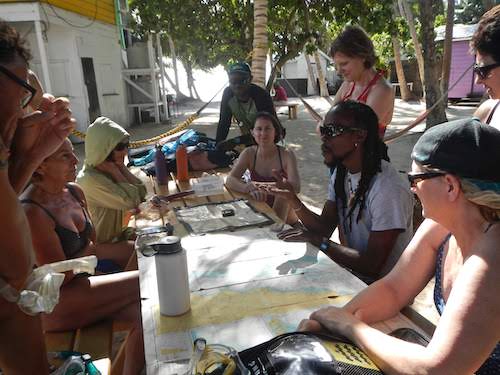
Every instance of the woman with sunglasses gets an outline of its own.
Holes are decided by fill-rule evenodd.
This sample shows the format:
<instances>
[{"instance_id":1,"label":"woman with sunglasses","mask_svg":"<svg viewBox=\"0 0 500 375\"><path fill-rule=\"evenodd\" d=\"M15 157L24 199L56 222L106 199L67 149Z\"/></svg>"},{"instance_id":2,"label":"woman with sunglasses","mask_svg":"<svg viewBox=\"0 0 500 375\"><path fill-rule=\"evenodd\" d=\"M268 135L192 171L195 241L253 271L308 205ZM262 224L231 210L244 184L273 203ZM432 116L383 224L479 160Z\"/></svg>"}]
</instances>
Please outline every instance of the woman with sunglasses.
<instances>
[{"instance_id":1,"label":"woman with sunglasses","mask_svg":"<svg viewBox=\"0 0 500 375\"><path fill-rule=\"evenodd\" d=\"M36 89L27 82L30 54L18 32L0 19L0 206L2 210L0 217L0 324L0 370L7 374L47 374L49 370L39 315L30 316L30 308L18 300L16 294L26 287L27 278L31 274L34 263L34 255L28 223L17 196L26 186L35 170L43 160L59 147L74 125L68 101L64 99L45 98L45 107L31 115L22 117L24 109L29 105L36 93Z\"/></svg>"},{"instance_id":2,"label":"woman with sunglasses","mask_svg":"<svg viewBox=\"0 0 500 375\"><path fill-rule=\"evenodd\" d=\"M471 41L471 48L476 55L476 63L474 67L474 71L476 75L476 83L485 85L486 91L490 98L480 105L474 114L477 117L483 122L495 127L500 130L500 37L500 5L497 5L483 15L478 25L478 27Z\"/></svg>"},{"instance_id":3,"label":"woman with sunglasses","mask_svg":"<svg viewBox=\"0 0 500 375\"><path fill-rule=\"evenodd\" d=\"M387 374L418 374L491 375L500 373L500 299L498 293L500 282L500 251L498 245L500 241L500 143L500 131L475 119L465 119L437 125L424 133L412 150L412 170L409 174L412 190L421 200L425 219L393 270L386 276L361 292L342 308L329 307L318 310L300 324L299 329L313 331L325 330L346 336L358 346ZM391 318L411 302L433 277L435 277L434 303L441 316L431 341L426 347L406 342L380 332L368 325Z\"/></svg>"},{"instance_id":4,"label":"woman with sunglasses","mask_svg":"<svg viewBox=\"0 0 500 375\"><path fill-rule=\"evenodd\" d=\"M126 168L125 160L128 150L129 135L122 127L106 117L100 117L88 128L85 143L85 156L84 165L77 178L77 182L82 188L87 199L91 217L96 229L97 237L97 243L108 243L136 238L133 231L127 227L131 212L135 212L138 208L139 204L144 201L146 193L145 185Z\"/></svg>"},{"instance_id":5,"label":"woman with sunglasses","mask_svg":"<svg viewBox=\"0 0 500 375\"><path fill-rule=\"evenodd\" d=\"M60 290L60 299L53 312L42 317L44 331L62 331L73 330L93 323L103 319L112 319L116 322L125 326L131 332L126 344L125 374L138 374L144 365L139 290L138 271L120 272L106 275L102 275L103 260L108 261L103 265L108 268L111 262L121 269L130 270L137 269L137 261L133 247L128 247L126 243L95 244L95 232L88 213L86 199L80 187L73 183L76 176L78 160L74 154L71 142L67 139L59 149L39 166L30 185L21 197L29 221L37 266L90 255L98 256L97 276L75 275L69 271Z\"/></svg>"},{"instance_id":6,"label":"woman with sunglasses","mask_svg":"<svg viewBox=\"0 0 500 375\"><path fill-rule=\"evenodd\" d=\"M338 35L331 45L330 54L334 61L338 71L342 76L344 81L335 96L333 104L348 100L352 100L364 103L371 107L377 115L379 120L379 136L383 138L387 126L392 120L394 105L394 91L392 87L385 79L382 72L375 69L376 57L373 44L366 32L360 26L346 26L340 35Z\"/></svg>"},{"instance_id":7,"label":"woman with sunglasses","mask_svg":"<svg viewBox=\"0 0 500 375\"><path fill-rule=\"evenodd\" d=\"M289 212L287 202L281 198L276 198L259 187L259 183L271 184L276 182L273 176L273 172L286 176L296 192L300 192L300 180L295 156L293 152L276 144L282 139L283 129L278 119L269 112L258 112L251 133L257 145L248 147L243 151L228 176L226 183L229 188L239 192L248 193L257 201L264 201L273 208L281 219L291 224L295 223L297 219L293 212ZM246 182L242 181L242 177L248 169L250 173L250 180Z\"/></svg>"}]
</instances>

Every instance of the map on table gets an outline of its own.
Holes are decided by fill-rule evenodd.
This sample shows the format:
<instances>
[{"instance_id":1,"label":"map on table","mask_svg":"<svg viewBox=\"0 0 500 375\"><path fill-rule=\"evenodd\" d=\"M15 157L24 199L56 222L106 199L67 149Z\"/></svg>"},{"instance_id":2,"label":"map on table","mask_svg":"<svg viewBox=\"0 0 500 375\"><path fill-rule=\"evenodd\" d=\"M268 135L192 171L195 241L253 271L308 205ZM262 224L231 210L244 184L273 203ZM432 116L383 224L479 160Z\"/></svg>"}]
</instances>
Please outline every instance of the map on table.
<instances>
[{"instance_id":1,"label":"map on table","mask_svg":"<svg viewBox=\"0 0 500 375\"><path fill-rule=\"evenodd\" d=\"M235 232L212 233L199 236L187 236L182 239L182 244L187 253L191 295L191 310L182 316L170 317L161 315L156 297L143 301L143 309L148 309L148 319L143 319L146 332L150 334L148 344L154 346L155 359L165 363L186 361L191 357L194 338L204 337L208 343L219 343L229 345L239 351L258 344L283 333L294 331L300 321L319 308L325 306L343 306L353 294L362 288L363 284L359 279L348 277L352 282L346 281L346 271L337 266L327 257L312 246L303 242L285 242L278 239L275 233L267 227L246 229ZM156 296L156 286L153 282L147 296Z\"/></svg>"},{"instance_id":2,"label":"map on table","mask_svg":"<svg viewBox=\"0 0 500 375\"><path fill-rule=\"evenodd\" d=\"M218 203L207 203L195 206L174 209L178 221L184 225L189 233L197 235L200 234L238 229L255 226L262 226L272 224L273 220L266 215L257 211L245 200L240 199L228 202ZM224 216L223 213L230 212L230 216Z\"/></svg>"}]
</instances>

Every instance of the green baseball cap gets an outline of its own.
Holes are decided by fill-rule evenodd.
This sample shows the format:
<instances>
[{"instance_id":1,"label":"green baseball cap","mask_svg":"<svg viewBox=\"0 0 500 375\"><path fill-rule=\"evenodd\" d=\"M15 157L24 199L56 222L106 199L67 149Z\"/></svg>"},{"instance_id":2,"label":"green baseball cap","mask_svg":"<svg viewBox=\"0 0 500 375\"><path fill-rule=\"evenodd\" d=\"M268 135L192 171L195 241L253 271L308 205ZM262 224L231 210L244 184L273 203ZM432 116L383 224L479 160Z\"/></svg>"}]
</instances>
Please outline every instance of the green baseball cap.
<instances>
[{"instance_id":1,"label":"green baseball cap","mask_svg":"<svg viewBox=\"0 0 500 375\"><path fill-rule=\"evenodd\" d=\"M237 62L230 65L229 64L228 74L237 73L249 75L251 75L251 69L249 65L245 62Z\"/></svg>"}]
</instances>

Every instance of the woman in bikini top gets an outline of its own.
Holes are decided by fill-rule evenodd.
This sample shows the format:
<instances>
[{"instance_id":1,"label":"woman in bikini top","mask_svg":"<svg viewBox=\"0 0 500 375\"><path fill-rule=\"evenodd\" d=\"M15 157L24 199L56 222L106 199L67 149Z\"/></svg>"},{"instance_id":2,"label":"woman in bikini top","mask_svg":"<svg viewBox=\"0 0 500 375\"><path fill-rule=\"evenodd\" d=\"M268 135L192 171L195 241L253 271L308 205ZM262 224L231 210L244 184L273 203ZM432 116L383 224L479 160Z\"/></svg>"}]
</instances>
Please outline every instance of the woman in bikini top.
<instances>
[{"instance_id":1,"label":"woman in bikini top","mask_svg":"<svg viewBox=\"0 0 500 375\"><path fill-rule=\"evenodd\" d=\"M254 200L267 202L277 213L283 219L287 218L288 205L285 201L279 198L275 199L263 189L259 188L259 183L272 183L276 181L276 176L281 177L286 177L288 181L292 183L296 192L300 191L300 182L296 159L292 151L275 144L281 140L283 131L281 125L276 117L266 112L259 112L257 116L252 132L254 138L257 145L246 148L241 154L231 171L227 179L226 184L229 188L239 192L250 194ZM250 177L248 181L242 181L242 178L248 169ZM289 217L290 221L295 222L293 218Z\"/></svg>"},{"instance_id":2,"label":"woman in bikini top","mask_svg":"<svg viewBox=\"0 0 500 375\"><path fill-rule=\"evenodd\" d=\"M135 369L132 373L139 373L144 363L137 264L133 243L126 242L95 244L95 232L88 214L85 197L81 188L72 182L75 178L78 160L75 155L70 141L66 140L58 150L44 161L36 171L32 183L26 190L21 197L30 227L36 260L38 266L63 260L91 255L97 256L99 270L106 273L127 270L131 271L96 276L84 275L75 276L72 272L67 272L61 289L59 302L52 313L44 315L42 319L45 331L63 331L76 329L103 319L115 319L130 330L126 351L129 360L125 359L126 367Z\"/></svg>"},{"instance_id":3,"label":"woman in bikini top","mask_svg":"<svg viewBox=\"0 0 500 375\"><path fill-rule=\"evenodd\" d=\"M383 72L375 70L374 66L376 59L373 44L364 30L357 26L347 26L344 30L333 42L330 51L330 55L334 59L338 72L343 76L344 81L334 98L334 104L347 100L353 100L361 102L370 106L375 112L379 119L379 134L382 139L387 126L392 120L394 105L394 92L392 86L384 79Z\"/></svg>"}]
</instances>

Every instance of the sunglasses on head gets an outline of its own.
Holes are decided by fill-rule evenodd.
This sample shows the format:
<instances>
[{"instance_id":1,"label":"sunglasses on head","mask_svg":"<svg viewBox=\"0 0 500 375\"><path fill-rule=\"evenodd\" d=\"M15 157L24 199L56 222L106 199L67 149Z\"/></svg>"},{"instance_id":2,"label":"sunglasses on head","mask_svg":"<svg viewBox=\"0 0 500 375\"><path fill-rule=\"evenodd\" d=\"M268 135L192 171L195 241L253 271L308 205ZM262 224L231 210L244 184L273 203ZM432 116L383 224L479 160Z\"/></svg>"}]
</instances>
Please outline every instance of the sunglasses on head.
<instances>
[{"instance_id":1,"label":"sunglasses on head","mask_svg":"<svg viewBox=\"0 0 500 375\"><path fill-rule=\"evenodd\" d=\"M16 75L6 68L2 66L0 66L0 71L13 81L24 88L27 92L27 94L21 99L21 103L22 108L26 108L32 100L36 93L36 89L30 85L24 80L20 78Z\"/></svg>"},{"instance_id":2,"label":"sunglasses on head","mask_svg":"<svg viewBox=\"0 0 500 375\"><path fill-rule=\"evenodd\" d=\"M475 64L473 68L474 73L478 75L480 78L484 80L484 79L488 78L490 71L498 67L500 67L500 63L492 63L494 64L484 65L482 66Z\"/></svg>"},{"instance_id":3,"label":"sunglasses on head","mask_svg":"<svg viewBox=\"0 0 500 375\"><path fill-rule=\"evenodd\" d=\"M333 137L339 136L347 132L353 132L363 130L363 129L352 127L346 127L341 125L333 124L325 124L319 127L320 133L322 136Z\"/></svg>"},{"instance_id":4,"label":"sunglasses on head","mask_svg":"<svg viewBox=\"0 0 500 375\"><path fill-rule=\"evenodd\" d=\"M115 147L114 150L119 151L121 151L129 147L129 142L122 142L118 143Z\"/></svg>"},{"instance_id":5,"label":"sunglasses on head","mask_svg":"<svg viewBox=\"0 0 500 375\"><path fill-rule=\"evenodd\" d=\"M415 187L416 183L420 181L437 177L443 176L447 173L441 172L427 172L411 173L411 172L407 174L408 179L411 187Z\"/></svg>"}]
</instances>

